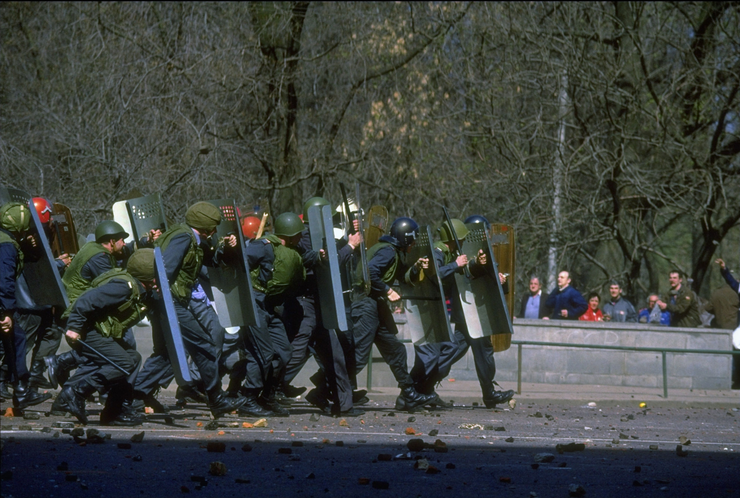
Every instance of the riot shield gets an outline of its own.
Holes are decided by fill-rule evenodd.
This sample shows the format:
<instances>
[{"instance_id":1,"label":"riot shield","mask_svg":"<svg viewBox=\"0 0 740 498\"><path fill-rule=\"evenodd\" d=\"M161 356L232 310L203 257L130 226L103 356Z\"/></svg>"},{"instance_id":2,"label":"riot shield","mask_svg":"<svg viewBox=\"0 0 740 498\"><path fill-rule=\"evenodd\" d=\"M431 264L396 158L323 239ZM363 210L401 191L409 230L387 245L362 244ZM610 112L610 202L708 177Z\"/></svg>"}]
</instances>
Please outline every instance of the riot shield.
<instances>
[{"instance_id":1,"label":"riot shield","mask_svg":"<svg viewBox=\"0 0 740 498\"><path fill-rule=\"evenodd\" d=\"M148 196L126 200L126 206L127 212L131 222L132 234L134 238L137 242L151 230L160 230L163 234L167 229L167 224L163 208L160 194L156 193Z\"/></svg>"},{"instance_id":2,"label":"riot shield","mask_svg":"<svg viewBox=\"0 0 740 498\"><path fill-rule=\"evenodd\" d=\"M470 279L458 274L455 275L467 327L471 337L476 338L499 334L512 334L513 328L503 288L498 277L499 270L496 259L492 252L489 238L482 224L468 223L467 227L470 231L463 243L463 251L470 260L474 260L481 249L486 254L487 260L483 273L475 275Z\"/></svg>"},{"instance_id":3,"label":"riot shield","mask_svg":"<svg viewBox=\"0 0 740 498\"><path fill-rule=\"evenodd\" d=\"M370 209L366 215L367 227L365 231L366 248L369 248L373 246L378 242L379 238L385 234L388 228L389 217L387 209L383 206L374 205Z\"/></svg>"},{"instance_id":4,"label":"riot shield","mask_svg":"<svg viewBox=\"0 0 740 498\"><path fill-rule=\"evenodd\" d=\"M217 235L219 239L232 235L237 236L236 258L227 265L223 264L217 267L207 267L209 282L212 293L220 323L223 327L260 326L259 314L252 290L251 279L244 249L245 243L239 223L236 207L233 198L207 201L220 209L223 218L217 228Z\"/></svg>"},{"instance_id":5,"label":"riot shield","mask_svg":"<svg viewBox=\"0 0 740 498\"><path fill-rule=\"evenodd\" d=\"M507 282L509 283L508 288L509 292L505 295L509 316L514 316L514 311L515 297L514 293L515 275L515 234L512 226L503 224L492 224L489 237L493 254L498 265L498 272L508 274ZM491 337L495 352L505 351L511 346L511 335L505 334L496 334Z\"/></svg>"},{"instance_id":6,"label":"riot shield","mask_svg":"<svg viewBox=\"0 0 740 498\"><path fill-rule=\"evenodd\" d=\"M120 224L129 235L128 237L124 239L125 243L128 243L134 240L134 232L127 208L126 201L123 201L119 201L113 204L112 209L114 222L115 221Z\"/></svg>"},{"instance_id":7,"label":"riot shield","mask_svg":"<svg viewBox=\"0 0 740 498\"><path fill-rule=\"evenodd\" d=\"M72 257L79 251L78 238L70 209L66 206L55 202L53 205L54 210L51 216L51 222L54 233L54 238L51 247L53 255L57 257L65 253Z\"/></svg>"},{"instance_id":8,"label":"riot shield","mask_svg":"<svg viewBox=\"0 0 740 498\"><path fill-rule=\"evenodd\" d=\"M19 296L24 306L57 306L66 308L70 305L45 232L32 201L32 197L25 192L17 189L11 189L1 188L0 193L0 205L10 202L19 202L24 203L29 207L33 221L30 226L28 234L34 237L36 244L36 248L30 249L27 245L23 245L25 260L22 277L25 282L18 288L22 289L25 285L26 295Z\"/></svg>"},{"instance_id":9,"label":"riot shield","mask_svg":"<svg viewBox=\"0 0 740 498\"><path fill-rule=\"evenodd\" d=\"M429 259L429 268L423 271L423 277L413 285L406 282L400 282L400 291L407 320L407 325L410 329L412 342L416 345L428 343L450 342L455 341L448 313L438 266L433 254L432 235L430 226L421 226L415 244L405 258L409 265L423 257Z\"/></svg>"},{"instance_id":10,"label":"riot shield","mask_svg":"<svg viewBox=\"0 0 740 498\"><path fill-rule=\"evenodd\" d=\"M316 251L325 250L327 258L321 260L319 265L314 270L316 276L323 323L325 328L343 332L348 331L348 326L336 245L334 236L331 205L310 207L308 212L309 220L309 229L312 249Z\"/></svg>"},{"instance_id":11,"label":"riot shield","mask_svg":"<svg viewBox=\"0 0 740 498\"><path fill-rule=\"evenodd\" d=\"M159 297L158 301L159 324L167 349L170 362L178 385L190 384L192 380L188 366L186 353L174 304L166 274L161 248L157 247L154 249L155 259L155 279L158 285Z\"/></svg>"}]
</instances>

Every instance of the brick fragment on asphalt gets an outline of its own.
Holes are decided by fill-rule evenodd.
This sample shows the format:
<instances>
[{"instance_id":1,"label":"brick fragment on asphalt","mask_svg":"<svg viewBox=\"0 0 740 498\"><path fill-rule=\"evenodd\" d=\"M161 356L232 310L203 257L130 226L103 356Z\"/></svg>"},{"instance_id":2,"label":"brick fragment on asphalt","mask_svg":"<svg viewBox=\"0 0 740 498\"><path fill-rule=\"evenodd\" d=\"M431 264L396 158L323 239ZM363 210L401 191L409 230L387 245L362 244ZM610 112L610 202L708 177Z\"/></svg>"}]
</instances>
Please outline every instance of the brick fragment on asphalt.
<instances>
[{"instance_id":1,"label":"brick fragment on asphalt","mask_svg":"<svg viewBox=\"0 0 740 498\"><path fill-rule=\"evenodd\" d=\"M222 462L218 461L210 462L209 474L215 476L223 476L227 474L227 469L226 465Z\"/></svg>"},{"instance_id":2,"label":"brick fragment on asphalt","mask_svg":"<svg viewBox=\"0 0 740 498\"><path fill-rule=\"evenodd\" d=\"M432 429L434 430L429 431L429 436L433 437L438 435L439 433L440 432L436 429Z\"/></svg>"},{"instance_id":3,"label":"brick fragment on asphalt","mask_svg":"<svg viewBox=\"0 0 740 498\"><path fill-rule=\"evenodd\" d=\"M564 445L562 444L556 444L556 450L561 454L565 452L570 452L585 451L585 443L578 443L572 442Z\"/></svg>"},{"instance_id":4,"label":"brick fragment on asphalt","mask_svg":"<svg viewBox=\"0 0 740 498\"><path fill-rule=\"evenodd\" d=\"M407 443L407 447L410 451L414 452L418 452L422 451L425 447L425 443L424 443L423 439L417 438L412 438L414 439L410 439Z\"/></svg>"},{"instance_id":5,"label":"brick fragment on asphalt","mask_svg":"<svg viewBox=\"0 0 740 498\"><path fill-rule=\"evenodd\" d=\"M510 437L505 439L505 442L509 443L513 443L514 442L514 438L512 437Z\"/></svg>"},{"instance_id":6,"label":"brick fragment on asphalt","mask_svg":"<svg viewBox=\"0 0 740 498\"><path fill-rule=\"evenodd\" d=\"M24 412L23 415L23 419L26 420L38 420L41 418L40 417L39 413L35 412Z\"/></svg>"},{"instance_id":7,"label":"brick fragment on asphalt","mask_svg":"<svg viewBox=\"0 0 740 498\"><path fill-rule=\"evenodd\" d=\"M416 417L410 416L412 417L408 417L407 422L412 423L416 421Z\"/></svg>"},{"instance_id":8,"label":"brick fragment on asphalt","mask_svg":"<svg viewBox=\"0 0 740 498\"><path fill-rule=\"evenodd\" d=\"M573 497L577 497L582 496L586 494L586 491L584 487L578 484L570 484L568 489L569 491L569 496Z\"/></svg>"},{"instance_id":9,"label":"brick fragment on asphalt","mask_svg":"<svg viewBox=\"0 0 740 498\"><path fill-rule=\"evenodd\" d=\"M651 445L649 445L649 450L657 450L659 449L659 445L655 444Z\"/></svg>"},{"instance_id":10,"label":"brick fragment on asphalt","mask_svg":"<svg viewBox=\"0 0 740 498\"><path fill-rule=\"evenodd\" d=\"M136 443L143 441L145 433L144 431L141 431L143 432L137 433L131 436L130 441Z\"/></svg>"},{"instance_id":11,"label":"brick fragment on asphalt","mask_svg":"<svg viewBox=\"0 0 740 498\"><path fill-rule=\"evenodd\" d=\"M550 453L539 453L534 455L534 461L538 463L547 463L551 462L555 459L555 455Z\"/></svg>"},{"instance_id":12,"label":"brick fragment on asphalt","mask_svg":"<svg viewBox=\"0 0 740 498\"><path fill-rule=\"evenodd\" d=\"M320 420L320 418L318 414L314 413L312 413L310 417L310 421L316 422Z\"/></svg>"},{"instance_id":13,"label":"brick fragment on asphalt","mask_svg":"<svg viewBox=\"0 0 740 498\"><path fill-rule=\"evenodd\" d=\"M83 428L74 428L69 434L75 437L80 437L84 436L85 432Z\"/></svg>"},{"instance_id":14,"label":"brick fragment on asphalt","mask_svg":"<svg viewBox=\"0 0 740 498\"><path fill-rule=\"evenodd\" d=\"M221 453L225 452L226 448L226 446L224 442L214 441L210 441L212 442L208 442L206 447L208 452L217 452Z\"/></svg>"}]
</instances>

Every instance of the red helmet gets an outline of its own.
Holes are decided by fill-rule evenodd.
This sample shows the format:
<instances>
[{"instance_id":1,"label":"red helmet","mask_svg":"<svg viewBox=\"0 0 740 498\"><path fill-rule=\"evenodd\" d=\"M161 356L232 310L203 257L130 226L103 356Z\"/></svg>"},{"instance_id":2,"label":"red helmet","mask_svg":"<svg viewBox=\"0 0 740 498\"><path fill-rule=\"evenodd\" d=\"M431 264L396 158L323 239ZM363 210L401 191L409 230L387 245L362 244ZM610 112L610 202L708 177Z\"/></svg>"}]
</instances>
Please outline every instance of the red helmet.
<instances>
[{"instance_id":1,"label":"red helmet","mask_svg":"<svg viewBox=\"0 0 740 498\"><path fill-rule=\"evenodd\" d=\"M245 238L251 239L255 239L261 222L260 219L254 216L247 216L242 219L241 225L243 234Z\"/></svg>"},{"instance_id":2,"label":"red helmet","mask_svg":"<svg viewBox=\"0 0 740 498\"><path fill-rule=\"evenodd\" d=\"M40 197L34 197L33 200L34 205L37 212L40 220L42 224L47 224L51 221L51 217L53 210L51 203L47 199Z\"/></svg>"}]
</instances>

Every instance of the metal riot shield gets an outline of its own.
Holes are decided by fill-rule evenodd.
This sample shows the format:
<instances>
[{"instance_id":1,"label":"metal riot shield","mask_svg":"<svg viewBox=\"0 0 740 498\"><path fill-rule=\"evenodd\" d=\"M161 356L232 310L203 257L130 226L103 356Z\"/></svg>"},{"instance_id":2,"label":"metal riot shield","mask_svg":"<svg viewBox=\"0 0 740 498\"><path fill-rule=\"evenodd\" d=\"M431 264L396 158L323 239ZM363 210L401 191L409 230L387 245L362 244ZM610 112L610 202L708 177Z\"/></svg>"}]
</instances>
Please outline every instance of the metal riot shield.
<instances>
[{"instance_id":1,"label":"metal riot shield","mask_svg":"<svg viewBox=\"0 0 740 498\"><path fill-rule=\"evenodd\" d=\"M31 249L28 245L22 243L25 256L25 261L22 276L23 284L18 287L28 289L20 298L24 306L59 306L65 308L70 305L46 235L30 195L24 191L0 187L0 205L10 202L19 202L24 203L28 206L31 213L33 223L31 223L28 234L34 237L37 246Z\"/></svg>"},{"instance_id":2,"label":"metal riot shield","mask_svg":"<svg viewBox=\"0 0 740 498\"><path fill-rule=\"evenodd\" d=\"M326 251L326 259L320 260L320 264L313 270L316 276L323 323L325 328L343 332L348 331L348 326L336 245L334 236L331 206L313 206L308 209L309 229L312 249L318 251L322 249Z\"/></svg>"},{"instance_id":3,"label":"metal riot shield","mask_svg":"<svg viewBox=\"0 0 740 498\"><path fill-rule=\"evenodd\" d=\"M120 224L129 235L124 240L126 244L134 240L134 231L132 225L131 219L128 212L126 201L123 201L119 201L113 204L112 209L114 222L115 221Z\"/></svg>"},{"instance_id":4,"label":"metal riot shield","mask_svg":"<svg viewBox=\"0 0 740 498\"><path fill-rule=\"evenodd\" d=\"M232 235L237 236L238 241L236 250L237 256L234 260L229 261L229 265L222 264L218 267L207 267L209 282L221 325L226 328L232 327L251 326L260 327L260 319L252 289L251 280L245 252L245 241L239 225L238 213L233 198L207 201L221 210L222 219L217 228L217 235L219 239Z\"/></svg>"},{"instance_id":5,"label":"metal riot shield","mask_svg":"<svg viewBox=\"0 0 740 498\"><path fill-rule=\"evenodd\" d=\"M488 236L482 224L468 223L467 227L470 231L463 243L463 251L470 260L474 260L481 249L485 253L488 261L482 275L475 275L470 279L458 274L455 275L468 331L473 338L499 334L513 334L513 329L511 319L503 288L498 277L499 270L497 262L493 254ZM464 280L462 286L459 280Z\"/></svg>"},{"instance_id":6,"label":"metal riot shield","mask_svg":"<svg viewBox=\"0 0 740 498\"><path fill-rule=\"evenodd\" d=\"M126 207L130 218L133 231L134 240L137 241L151 230L160 230L163 234L167 229L167 224L163 208L160 194L156 193L148 196L126 200Z\"/></svg>"},{"instance_id":7,"label":"metal riot shield","mask_svg":"<svg viewBox=\"0 0 740 498\"><path fill-rule=\"evenodd\" d=\"M161 248L157 247L154 249L155 259L155 279L157 283L159 294L158 304L159 324L167 349L170 362L178 385L183 385L192 382L187 360L186 353L176 312L167 277L162 255Z\"/></svg>"},{"instance_id":8,"label":"metal riot shield","mask_svg":"<svg viewBox=\"0 0 740 498\"><path fill-rule=\"evenodd\" d=\"M429 268L424 270L422 278L414 284L400 282L400 291L407 320L407 325L410 329L412 342L416 345L454 341L454 334L451 326L438 266L433 253L432 237L431 228L427 225L420 227L415 244L409 253L404 256L409 265L413 264L420 258L429 258Z\"/></svg>"},{"instance_id":9,"label":"metal riot shield","mask_svg":"<svg viewBox=\"0 0 740 498\"><path fill-rule=\"evenodd\" d=\"M53 203L53 212L51 216L51 223L54 233L54 237L51 246L52 253L56 257L66 253L71 257L75 255L79 250L79 243L77 234L70 209L66 206L58 203Z\"/></svg>"},{"instance_id":10,"label":"metal riot shield","mask_svg":"<svg viewBox=\"0 0 740 498\"><path fill-rule=\"evenodd\" d=\"M514 316L515 295L514 294L515 272L515 234L512 226L503 224L492 224L489 236L493 254L498 265L498 271L502 273L508 274L507 282L509 292L505 295L509 316ZM493 347L495 352L506 351L511 345L511 334L496 334L491 337Z\"/></svg>"},{"instance_id":11,"label":"metal riot shield","mask_svg":"<svg viewBox=\"0 0 740 498\"><path fill-rule=\"evenodd\" d=\"M370 208L365 217L367 222L367 226L365 233L366 248L370 248L376 244L381 236L382 236L387 232L389 219L388 210L383 206L375 205Z\"/></svg>"}]
</instances>

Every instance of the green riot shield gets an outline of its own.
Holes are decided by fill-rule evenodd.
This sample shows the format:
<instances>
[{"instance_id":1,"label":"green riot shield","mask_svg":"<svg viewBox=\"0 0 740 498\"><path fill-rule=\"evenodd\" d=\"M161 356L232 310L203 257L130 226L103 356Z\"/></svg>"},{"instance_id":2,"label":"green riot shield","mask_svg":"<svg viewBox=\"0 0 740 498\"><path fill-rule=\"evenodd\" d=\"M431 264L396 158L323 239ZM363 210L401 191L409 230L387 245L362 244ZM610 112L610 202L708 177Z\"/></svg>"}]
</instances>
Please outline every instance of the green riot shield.
<instances>
[{"instance_id":1,"label":"green riot shield","mask_svg":"<svg viewBox=\"0 0 740 498\"><path fill-rule=\"evenodd\" d=\"M388 228L389 217L387 209L383 206L375 205L370 208L365 217L367 225L365 233L366 248L370 248L378 242L379 238L387 232Z\"/></svg>"},{"instance_id":2,"label":"green riot shield","mask_svg":"<svg viewBox=\"0 0 740 498\"><path fill-rule=\"evenodd\" d=\"M438 266L433 254L431 227L427 226L421 226L415 244L405 258L408 266L412 265L420 258L429 258L429 268L422 271L422 275L418 282L411 283L405 282L400 282L400 293L412 340L415 345L455 341L448 313Z\"/></svg>"},{"instance_id":3,"label":"green riot shield","mask_svg":"<svg viewBox=\"0 0 740 498\"><path fill-rule=\"evenodd\" d=\"M156 193L148 196L126 200L126 208L130 221L130 225L133 231L131 233L137 242L143 237L147 235L150 230L160 230L163 234L167 229L167 225L160 194Z\"/></svg>"},{"instance_id":4,"label":"green riot shield","mask_svg":"<svg viewBox=\"0 0 740 498\"><path fill-rule=\"evenodd\" d=\"M53 203L53 212L51 216L51 223L53 228L54 236L51 246L52 254L56 257L66 253L71 257L75 255L79 250L79 243L77 234L70 209L65 205L58 203Z\"/></svg>"},{"instance_id":5,"label":"green riot shield","mask_svg":"<svg viewBox=\"0 0 740 498\"><path fill-rule=\"evenodd\" d=\"M210 286L221 325L226 328L233 327L250 326L261 327L260 317L252 290L251 279L248 269L245 250L245 241L239 225L238 214L235 203L233 199L221 199L208 201L220 210L222 217L221 222L217 228L217 236L219 240L234 234L238 239L237 246L232 253L232 257L223 264L217 267L207 267L209 282L202 282L206 287Z\"/></svg>"},{"instance_id":6,"label":"green riot shield","mask_svg":"<svg viewBox=\"0 0 740 498\"><path fill-rule=\"evenodd\" d=\"M455 276L464 315L469 334L474 338L492 335L513 333L513 328L503 288L498 277L499 269L488 235L482 224L468 223L467 227L470 231L463 243L463 251L470 260L474 260L481 250L486 255L487 263L483 268L478 267L478 271L474 271L471 279L457 273Z\"/></svg>"},{"instance_id":7,"label":"green riot shield","mask_svg":"<svg viewBox=\"0 0 740 498\"><path fill-rule=\"evenodd\" d=\"M9 202L18 202L25 203L29 208L32 219L28 234L33 237L36 243L35 247L31 247L27 244L21 243L25 261L23 271L16 287L16 295L20 307L32 309L38 306L57 306L65 309L70 304L53 256L49 242L36 210L31 196L26 192L16 189L0 187L0 206Z\"/></svg>"},{"instance_id":8,"label":"green riot shield","mask_svg":"<svg viewBox=\"0 0 740 498\"><path fill-rule=\"evenodd\" d=\"M316 277L323 324L325 328L343 332L348 330L347 318L340 271L332 220L332 209L330 205L323 206L313 206L309 208L308 213L309 218L308 223L312 249L316 251L322 250L326 251L326 259L321 259L319 264L314 270Z\"/></svg>"},{"instance_id":9,"label":"green riot shield","mask_svg":"<svg viewBox=\"0 0 740 498\"><path fill-rule=\"evenodd\" d=\"M185 349L173 300L167 278L161 248L157 247L153 250L155 254L155 278L158 285L159 298L157 302L159 307L158 312L158 321L167 349L170 362L178 385L184 385L192 382Z\"/></svg>"}]
</instances>

